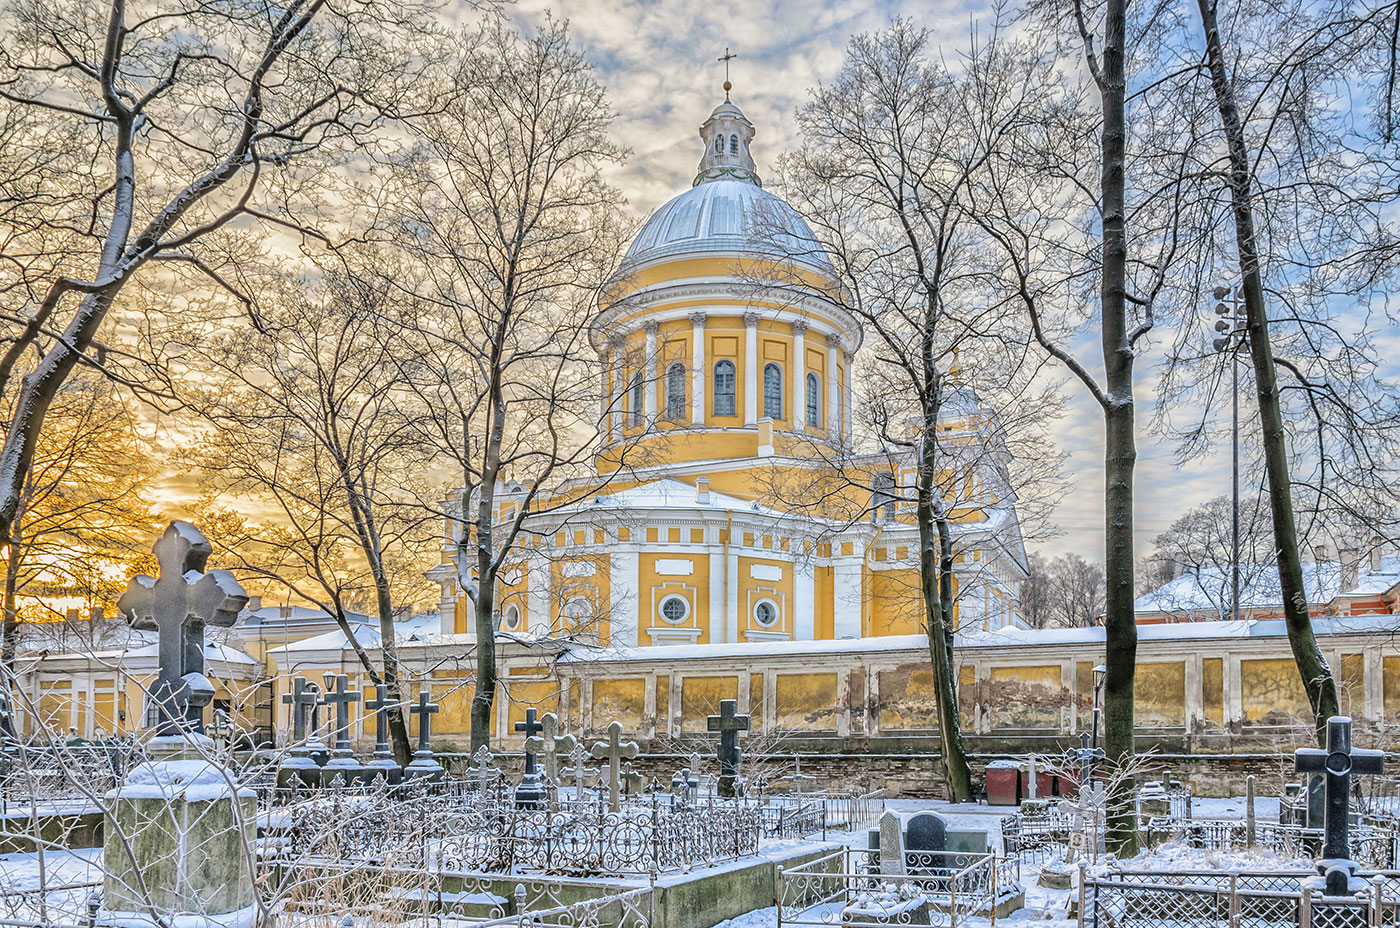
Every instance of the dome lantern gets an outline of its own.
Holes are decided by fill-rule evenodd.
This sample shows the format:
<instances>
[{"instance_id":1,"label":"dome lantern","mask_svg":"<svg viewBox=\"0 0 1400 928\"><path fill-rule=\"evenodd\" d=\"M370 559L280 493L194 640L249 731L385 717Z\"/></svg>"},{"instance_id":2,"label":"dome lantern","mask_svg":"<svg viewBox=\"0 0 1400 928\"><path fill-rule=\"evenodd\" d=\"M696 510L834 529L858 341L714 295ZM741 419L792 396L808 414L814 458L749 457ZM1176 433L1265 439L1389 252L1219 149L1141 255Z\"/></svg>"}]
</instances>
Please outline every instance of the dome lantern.
<instances>
[{"instance_id":1,"label":"dome lantern","mask_svg":"<svg viewBox=\"0 0 1400 928\"><path fill-rule=\"evenodd\" d=\"M754 126L736 105L729 101L726 94L726 101L718 106L699 130L705 148L693 186L720 179L737 180L760 185L755 163L750 153L749 145L755 134Z\"/></svg>"}]
</instances>

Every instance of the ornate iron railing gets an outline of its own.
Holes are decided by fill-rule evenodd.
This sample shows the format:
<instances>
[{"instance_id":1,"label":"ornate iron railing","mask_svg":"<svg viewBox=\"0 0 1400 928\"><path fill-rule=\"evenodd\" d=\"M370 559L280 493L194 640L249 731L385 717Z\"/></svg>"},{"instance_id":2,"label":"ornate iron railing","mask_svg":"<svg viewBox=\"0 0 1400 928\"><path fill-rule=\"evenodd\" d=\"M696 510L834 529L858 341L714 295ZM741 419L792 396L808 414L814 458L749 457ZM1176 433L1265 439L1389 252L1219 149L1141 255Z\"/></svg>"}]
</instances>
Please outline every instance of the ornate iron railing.
<instances>
[{"instance_id":1,"label":"ornate iron railing","mask_svg":"<svg viewBox=\"0 0 1400 928\"><path fill-rule=\"evenodd\" d=\"M953 927L989 917L1002 895L1019 890L1019 862L1013 859L1000 860L992 854L958 854L946 852L912 852L905 855L905 874L881 872L878 852L849 849L828 854L800 866L777 870L777 926L843 926L847 928L887 928L892 925L928 925Z\"/></svg>"}]
</instances>

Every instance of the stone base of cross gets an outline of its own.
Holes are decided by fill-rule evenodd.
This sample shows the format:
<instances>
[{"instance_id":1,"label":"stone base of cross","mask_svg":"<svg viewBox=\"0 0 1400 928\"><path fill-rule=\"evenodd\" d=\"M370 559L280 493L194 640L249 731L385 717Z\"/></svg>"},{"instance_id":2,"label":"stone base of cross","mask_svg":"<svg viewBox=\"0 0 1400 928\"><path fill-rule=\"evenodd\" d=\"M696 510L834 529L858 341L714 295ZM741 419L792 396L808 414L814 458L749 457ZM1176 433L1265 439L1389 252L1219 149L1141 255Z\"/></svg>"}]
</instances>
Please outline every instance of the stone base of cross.
<instances>
[{"instance_id":1,"label":"stone base of cross","mask_svg":"<svg viewBox=\"0 0 1400 928\"><path fill-rule=\"evenodd\" d=\"M1349 797L1352 774L1380 774L1383 768L1382 751L1353 749L1351 739L1351 719L1342 715L1328 719L1326 749L1309 748L1297 750L1295 757L1295 773L1324 773L1324 839L1321 857L1317 862L1318 876L1305 882L1305 889L1320 889L1328 896L1347 896L1367 888L1365 881L1354 876L1360 867L1350 856L1350 820Z\"/></svg>"}]
</instances>

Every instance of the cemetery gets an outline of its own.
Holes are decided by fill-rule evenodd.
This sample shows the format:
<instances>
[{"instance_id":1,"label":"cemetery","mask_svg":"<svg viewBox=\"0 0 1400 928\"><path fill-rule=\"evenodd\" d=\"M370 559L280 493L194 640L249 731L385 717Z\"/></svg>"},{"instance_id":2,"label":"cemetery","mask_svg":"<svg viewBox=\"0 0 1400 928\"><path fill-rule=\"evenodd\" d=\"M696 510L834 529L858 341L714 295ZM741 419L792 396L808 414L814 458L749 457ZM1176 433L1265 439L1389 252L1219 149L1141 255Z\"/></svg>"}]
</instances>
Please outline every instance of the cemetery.
<instances>
[{"instance_id":1,"label":"cemetery","mask_svg":"<svg viewBox=\"0 0 1400 928\"><path fill-rule=\"evenodd\" d=\"M709 752L694 751L668 776L645 776L637 767L647 759L616 720L592 743L567 731L556 714L527 709L514 727L524 750L515 758L480 748L463 764L443 765L434 749L436 705L425 688L407 707L417 737L410 761L400 767L390 750L386 698L367 698L344 674L290 678L283 700L291 725L277 750L234 750L205 733L204 628L230 623L247 597L231 574L206 569L211 546L193 525L176 522L155 545L158 576L133 578L121 603L128 620L159 635L160 671L148 684L157 712L149 738L123 752L86 744L28 744L7 737L3 784L5 853L0 863L0 923L11 926L181 925L506 925L691 928L759 923L780 926L988 925L1027 918L1090 926L1335 926L1396 924L1400 911L1400 780L1387 776L1383 752L1355 745L1350 718L1330 719L1325 747L1296 750L1292 781L1275 796L1257 795L1259 776L1247 776L1243 799L1202 797L1168 770L1136 770L1133 817L1145 851L1124 861L1106 854L1111 776L1087 732L1071 755L1005 757L985 764L983 804L940 803L839 788L820 789L800 767L773 777L743 747L751 720L726 699L705 726ZM373 721L373 748L360 749L348 734L356 706Z\"/></svg>"}]
</instances>

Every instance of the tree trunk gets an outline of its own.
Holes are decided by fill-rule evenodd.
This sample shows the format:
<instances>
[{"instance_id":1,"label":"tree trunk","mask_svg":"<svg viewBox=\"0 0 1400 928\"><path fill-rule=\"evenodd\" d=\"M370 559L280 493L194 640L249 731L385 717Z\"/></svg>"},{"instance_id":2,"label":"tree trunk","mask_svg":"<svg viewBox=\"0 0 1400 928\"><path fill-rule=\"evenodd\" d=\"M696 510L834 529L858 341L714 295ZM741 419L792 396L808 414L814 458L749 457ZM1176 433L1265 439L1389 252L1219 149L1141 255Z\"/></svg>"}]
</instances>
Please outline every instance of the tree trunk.
<instances>
[{"instance_id":1,"label":"tree trunk","mask_svg":"<svg viewBox=\"0 0 1400 928\"><path fill-rule=\"evenodd\" d=\"M948 798L959 803L972 798L970 770L961 735L955 675L950 642L952 631L947 619L951 614L951 602L944 597L952 584L944 569L951 570L951 537L941 513L940 491L936 481L936 433L937 409L935 404L933 415L926 415L924 432L918 447L916 514L919 531L920 584L934 687L935 706L940 742L940 759Z\"/></svg>"},{"instance_id":2,"label":"tree trunk","mask_svg":"<svg viewBox=\"0 0 1400 928\"><path fill-rule=\"evenodd\" d=\"M385 687L394 706L386 711L385 717L388 724L390 740L396 761L405 766L411 761L412 749L405 717L399 662L397 652L392 605L387 579L381 565L375 569L375 580L380 629L380 641ZM430 680L424 680L423 686L430 687Z\"/></svg>"},{"instance_id":3,"label":"tree trunk","mask_svg":"<svg viewBox=\"0 0 1400 928\"><path fill-rule=\"evenodd\" d=\"M1101 82L1103 122L1101 180L1102 226L1101 334L1106 377L1105 424L1105 542L1106 606L1105 627L1106 669L1103 710L1104 753L1112 774L1108 800L1107 843L1109 851L1123 857L1135 855L1138 843L1133 779L1127 775L1134 753L1134 685L1137 638L1134 608L1133 486L1135 462L1133 375L1134 351L1127 328L1127 256L1125 206L1126 123L1125 112L1126 0L1110 0L1106 3Z\"/></svg>"},{"instance_id":4,"label":"tree trunk","mask_svg":"<svg viewBox=\"0 0 1400 928\"><path fill-rule=\"evenodd\" d=\"M505 404L500 391L500 377L493 377L491 416L481 478L475 530L475 561L477 565L476 594L474 598L477 645L477 663L476 686L471 709L471 749L473 753L490 742L490 725L497 679L494 612L496 568L494 547L494 525L495 515L494 492L499 471L504 429ZM464 533L463 550L470 541Z\"/></svg>"},{"instance_id":5,"label":"tree trunk","mask_svg":"<svg viewBox=\"0 0 1400 928\"><path fill-rule=\"evenodd\" d=\"M1235 226L1238 258L1246 310L1246 329L1255 376L1281 592L1289 643L1314 715L1315 733L1320 745L1325 743L1327 718L1340 713L1333 673L1318 647L1310 619L1293 509L1285 430L1271 346L1254 223L1249 156L1233 86L1227 74L1213 0L1198 0L1214 93L1227 143L1230 168L1228 178Z\"/></svg>"}]
</instances>

